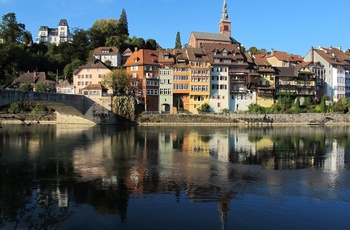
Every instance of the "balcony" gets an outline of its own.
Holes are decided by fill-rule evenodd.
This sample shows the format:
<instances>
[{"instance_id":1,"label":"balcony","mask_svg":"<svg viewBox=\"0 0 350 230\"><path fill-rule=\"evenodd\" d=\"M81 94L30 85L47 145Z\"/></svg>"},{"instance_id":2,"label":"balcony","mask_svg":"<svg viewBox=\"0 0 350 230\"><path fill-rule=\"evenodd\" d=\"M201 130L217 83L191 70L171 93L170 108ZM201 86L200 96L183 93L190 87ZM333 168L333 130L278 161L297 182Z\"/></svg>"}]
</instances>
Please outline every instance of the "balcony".
<instances>
[{"instance_id":1,"label":"balcony","mask_svg":"<svg viewBox=\"0 0 350 230\"><path fill-rule=\"evenodd\" d=\"M246 89L234 89L230 91L230 94L245 94L249 91Z\"/></svg>"},{"instance_id":2,"label":"balcony","mask_svg":"<svg viewBox=\"0 0 350 230\"><path fill-rule=\"evenodd\" d=\"M261 91L260 90L257 92L257 96L262 97L274 97L274 91L270 90L264 91L265 90Z\"/></svg>"},{"instance_id":3,"label":"balcony","mask_svg":"<svg viewBox=\"0 0 350 230\"><path fill-rule=\"evenodd\" d=\"M256 74L253 73L248 75L248 79L247 83L250 84L248 83L254 84L258 84L256 85L260 84L260 75L256 73Z\"/></svg>"},{"instance_id":4,"label":"balcony","mask_svg":"<svg viewBox=\"0 0 350 230\"><path fill-rule=\"evenodd\" d=\"M239 76L243 75L247 75L250 73L248 71L238 70L229 70L229 75L235 75Z\"/></svg>"},{"instance_id":5,"label":"balcony","mask_svg":"<svg viewBox=\"0 0 350 230\"><path fill-rule=\"evenodd\" d=\"M230 79L231 83L234 84L246 84L246 77L244 76L231 76Z\"/></svg>"}]
</instances>

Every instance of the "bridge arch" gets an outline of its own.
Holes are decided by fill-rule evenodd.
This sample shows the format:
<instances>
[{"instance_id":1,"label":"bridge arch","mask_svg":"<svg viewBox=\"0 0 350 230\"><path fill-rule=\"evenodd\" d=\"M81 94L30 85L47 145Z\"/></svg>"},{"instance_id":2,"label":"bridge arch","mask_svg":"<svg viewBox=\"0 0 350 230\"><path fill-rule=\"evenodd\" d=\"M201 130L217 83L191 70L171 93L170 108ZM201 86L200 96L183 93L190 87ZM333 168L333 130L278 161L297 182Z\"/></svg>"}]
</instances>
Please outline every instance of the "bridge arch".
<instances>
[{"instance_id":1,"label":"bridge arch","mask_svg":"<svg viewBox=\"0 0 350 230\"><path fill-rule=\"evenodd\" d=\"M99 124L112 124L116 122L113 115L111 111L111 107L112 105L110 97L98 98L93 99L83 95L65 94L52 93L36 92L29 91L7 90L0 89L0 107L6 105L16 102L23 102L28 101L44 103L45 105L54 109L61 115L67 115L72 116L79 117L94 123Z\"/></svg>"}]
</instances>

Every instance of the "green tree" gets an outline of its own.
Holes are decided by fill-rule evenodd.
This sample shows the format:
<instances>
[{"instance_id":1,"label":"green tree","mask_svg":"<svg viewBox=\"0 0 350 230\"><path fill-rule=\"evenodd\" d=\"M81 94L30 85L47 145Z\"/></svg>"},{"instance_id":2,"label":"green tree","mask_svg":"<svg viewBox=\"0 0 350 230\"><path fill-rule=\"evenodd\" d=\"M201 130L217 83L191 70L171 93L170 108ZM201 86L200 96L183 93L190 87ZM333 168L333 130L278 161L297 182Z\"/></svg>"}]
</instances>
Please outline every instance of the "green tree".
<instances>
[{"instance_id":1,"label":"green tree","mask_svg":"<svg viewBox=\"0 0 350 230\"><path fill-rule=\"evenodd\" d=\"M33 44L32 35L29 31L26 30L23 35L23 44L28 45L32 46L31 45Z\"/></svg>"},{"instance_id":2,"label":"green tree","mask_svg":"<svg viewBox=\"0 0 350 230\"><path fill-rule=\"evenodd\" d=\"M122 10L119 20L117 24L117 34L120 35L124 35L129 36L128 24L127 17L125 9L122 9Z\"/></svg>"},{"instance_id":3,"label":"green tree","mask_svg":"<svg viewBox=\"0 0 350 230\"><path fill-rule=\"evenodd\" d=\"M334 112L348 113L346 112L348 112L348 107L349 107L347 98L345 96L344 98L340 98L334 105L332 108Z\"/></svg>"},{"instance_id":4,"label":"green tree","mask_svg":"<svg viewBox=\"0 0 350 230\"><path fill-rule=\"evenodd\" d=\"M118 24L119 22L115 19L108 19L105 23L103 27L103 31L106 37L107 38L113 36L118 36L122 35L118 33Z\"/></svg>"},{"instance_id":5,"label":"green tree","mask_svg":"<svg viewBox=\"0 0 350 230\"><path fill-rule=\"evenodd\" d=\"M116 69L112 71L106 75L102 82L102 85L107 88L111 88L113 91L113 93L117 93L124 94L127 90L131 88L131 82L132 78L131 74L127 74L126 69L119 68L121 69Z\"/></svg>"},{"instance_id":6,"label":"green tree","mask_svg":"<svg viewBox=\"0 0 350 230\"><path fill-rule=\"evenodd\" d=\"M18 88L18 90L28 91L32 91L33 89L33 87L31 83L29 82L24 82L20 84Z\"/></svg>"},{"instance_id":7,"label":"green tree","mask_svg":"<svg viewBox=\"0 0 350 230\"><path fill-rule=\"evenodd\" d=\"M209 104L205 103L203 104L198 108L197 109L198 112L201 113L210 112L210 108Z\"/></svg>"},{"instance_id":8,"label":"green tree","mask_svg":"<svg viewBox=\"0 0 350 230\"><path fill-rule=\"evenodd\" d=\"M142 49L146 47L146 43L144 39L142 38L133 37L131 42L133 46L134 45L135 47L139 47L137 48Z\"/></svg>"},{"instance_id":9,"label":"green tree","mask_svg":"<svg viewBox=\"0 0 350 230\"><path fill-rule=\"evenodd\" d=\"M49 92L50 90L49 86L46 84L42 82L40 83L35 84L35 91L38 92Z\"/></svg>"},{"instance_id":10,"label":"green tree","mask_svg":"<svg viewBox=\"0 0 350 230\"><path fill-rule=\"evenodd\" d=\"M146 49L155 50L157 50L158 46L157 42L153 39L148 39L146 42Z\"/></svg>"},{"instance_id":11,"label":"green tree","mask_svg":"<svg viewBox=\"0 0 350 230\"><path fill-rule=\"evenodd\" d=\"M71 43L70 43L73 48L75 54L73 58L72 56L72 59L78 59L84 61L85 61L88 59L90 50L93 50L91 46L91 43L89 39L89 34L87 30L82 29L78 28L74 28L71 33L72 35L72 39Z\"/></svg>"},{"instance_id":12,"label":"green tree","mask_svg":"<svg viewBox=\"0 0 350 230\"><path fill-rule=\"evenodd\" d=\"M262 52L254 46L251 47L247 50L249 51L253 54L259 54Z\"/></svg>"},{"instance_id":13,"label":"green tree","mask_svg":"<svg viewBox=\"0 0 350 230\"><path fill-rule=\"evenodd\" d=\"M16 17L15 13L9 13L4 15L3 15L1 24L0 25L0 37L4 39L5 43L22 42L22 40L25 30L25 25L21 23L18 23Z\"/></svg>"},{"instance_id":14,"label":"green tree","mask_svg":"<svg viewBox=\"0 0 350 230\"><path fill-rule=\"evenodd\" d=\"M320 103L320 112L325 113L326 112L326 108L325 97L322 97Z\"/></svg>"},{"instance_id":15,"label":"green tree","mask_svg":"<svg viewBox=\"0 0 350 230\"><path fill-rule=\"evenodd\" d=\"M253 113L259 114L263 114L266 113L265 108L257 104L253 103L249 105L248 108L248 112Z\"/></svg>"},{"instance_id":16,"label":"green tree","mask_svg":"<svg viewBox=\"0 0 350 230\"><path fill-rule=\"evenodd\" d=\"M73 72L74 70L79 68L80 66L84 64L84 62L78 59L74 59L72 62L66 65L63 71L64 73L64 78L70 80L68 81L72 81L73 79Z\"/></svg>"},{"instance_id":17,"label":"green tree","mask_svg":"<svg viewBox=\"0 0 350 230\"><path fill-rule=\"evenodd\" d=\"M104 25L106 22L106 20L104 19L100 19L96 21L95 21L91 28L89 30L89 35L92 47L94 48L102 46L104 46L106 41L106 35L104 32Z\"/></svg>"},{"instance_id":18,"label":"green tree","mask_svg":"<svg viewBox=\"0 0 350 230\"><path fill-rule=\"evenodd\" d=\"M176 36L175 47L173 48L177 49L181 49L182 48L181 41L180 32L177 32Z\"/></svg>"}]
</instances>

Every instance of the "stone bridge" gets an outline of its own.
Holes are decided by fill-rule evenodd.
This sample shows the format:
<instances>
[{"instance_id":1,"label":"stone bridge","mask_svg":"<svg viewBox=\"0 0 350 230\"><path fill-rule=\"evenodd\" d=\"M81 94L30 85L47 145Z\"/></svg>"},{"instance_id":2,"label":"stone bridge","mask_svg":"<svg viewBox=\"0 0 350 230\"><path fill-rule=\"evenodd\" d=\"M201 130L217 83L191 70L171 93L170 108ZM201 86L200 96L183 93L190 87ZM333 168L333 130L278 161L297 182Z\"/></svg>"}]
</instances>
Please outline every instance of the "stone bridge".
<instances>
[{"instance_id":1,"label":"stone bridge","mask_svg":"<svg viewBox=\"0 0 350 230\"><path fill-rule=\"evenodd\" d=\"M23 102L28 101L35 102L39 102L54 109L57 113L57 123L72 123L77 124L81 123L104 124L116 124L116 118L112 111L112 97L87 97L83 95L64 94L37 92L28 91L8 90L0 89L0 107L6 105L16 102Z\"/></svg>"}]
</instances>

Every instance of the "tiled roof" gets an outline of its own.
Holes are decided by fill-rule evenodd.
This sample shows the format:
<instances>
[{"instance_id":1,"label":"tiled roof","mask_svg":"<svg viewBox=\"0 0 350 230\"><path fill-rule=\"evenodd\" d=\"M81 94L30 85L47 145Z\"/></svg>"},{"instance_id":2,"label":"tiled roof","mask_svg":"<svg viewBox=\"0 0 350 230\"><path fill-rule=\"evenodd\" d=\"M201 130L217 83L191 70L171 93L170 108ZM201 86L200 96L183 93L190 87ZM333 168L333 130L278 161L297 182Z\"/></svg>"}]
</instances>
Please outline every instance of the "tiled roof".
<instances>
[{"instance_id":1,"label":"tiled roof","mask_svg":"<svg viewBox=\"0 0 350 230\"><path fill-rule=\"evenodd\" d=\"M37 84L38 83L51 82L55 82L55 80L48 76L46 76L45 72L27 72L20 75L20 76L12 81L11 85L15 85L20 84L25 82L29 82Z\"/></svg>"},{"instance_id":2,"label":"tiled roof","mask_svg":"<svg viewBox=\"0 0 350 230\"><path fill-rule=\"evenodd\" d=\"M188 57L189 60L204 61L209 61L209 56L208 58L207 54L204 49L200 48L194 48L188 47L184 50L186 50Z\"/></svg>"},{"instance_id":3,"label":"tiled roof","mask_svg":"<svg viewBox=\"0 0 350 230\"><path fill-rule=\"evenodd\" d=\"M94 55L117 55L119 53L119 49L117 47L113 46L108 46L110 47L99 47L94 49L93 54Z\"/></svg>"},{"instance_id":4,"label":"tiled roof","mask_svg":"<svg viewBox=\"0 0 350 230\"><path fill-rule=\"evenodd\" d=\"M231 40L229 36L225 34L214 33L200 32L192 32L193 36L198 40L203 40L216 41L231 42Z\"/></svg>"},{"instance_id":5,"label":"tiled roof","mask_svg":"<svg viewBox=\"0 0 350 230\"><path fill-rule=\"evenodd\" d=\"M95 60L90 61L86 64L82 66L81 66L77 69L74 70L73 75L75 75L81 71L83 69L99 68L102 69L109 69L105 64L98 59L93 59Z\"/></svg>"},{"instance_id":6,"label":"tiled roof","mask_svg":"<svg viewBox=\"0 0 350 230\"><path fill-rule=\"evenodd\" d=\"M295 75L295 68L293 67L274 67L275 71L275 75L281 77L294 77Z\"/></svg>"},{"instance_id":7,"label":"tiled roof","mask_svg":"<svg viewBox=\"0 0 350 230\"><path fill-rule=\"evenodd\" d=\"M73 84L72 86L66 78L65 80L58 84L57 87L64 88L69 87L73 87Z\"/></svg>"},{"instance_id":8,"label":"tiled roof","mask_svg":"<svg viewBox=\"0 0 350 230\"><path fill-rule=\"evenodd\" d=\"M61 19L58 25L59 26L68 26L68 23L66 19Z\"/></svg>"},{"instance_id":9,"label":"tiled roof","mask_svg":"<svg viewBox=\"0 0 350 230\"><path fill-rule=\"evenodd\" d=\"M267 58L271 57L275 57L279 60L281 61L298 62L303 62L303 58L301 56L292 54L288 54L287 52L279 51L272 51L274 52L269 54L265 57Z\"/></svg>"},{"instance_id":10,"label":"tiled roof","mask_svg":"<svg viewBox=\"0 0 350 230\"><path fill-rule=\"evenodd\" d=\"M130 57L129 57L124 65L125 66L144 65L159 65L159 51L153 50L144 49L140 49L132 53ZM137 62L133 61L136 60L137 60Z\"/></svg>"},{"instance_id":11,"label":"tiled roof","mask_svg":"<svg viewBox=\"0 0 350 230\"><path fill-rule=\"evenodd\" d=\"M82 89L85 90L100 90L104 87L101 86L101 84L91 84Z\"/></svg>"},{"instance_id":12,"label":"tiled roof","mask_svg":"<svg viewBox=\"0 0 350 230\"><path fill-rule=\"evenodd\" d=\"M297 77L300 73L307 74L313 74L313 72L309 70L309 68L302 66L295 66L293 67L273 67L275 70L275 75L281 77Z\"/></svg>"},{"instance_id":13,"label":"tiled roof","mask_svg":"<svg viewBox=\"0 0 350 230\"><path fill-rule=\"evenodd\" d=\"M203 48L207 54L210 62L213 65L232 65L244 67L244 66L248 66L248 64L244 59L244 57L241 52L238 44L232 44L212 43L203 43ZM245 62L241 63L237 63L235 62L229 63L225 63L219 62L219 63L212 61L215 59L213 58L230 59L234 61L237 60L242 60ZM223 56L220 52L224 50L228 51L227 52L227 56ZM217 51L216 55L214 55L214 51Z\"/></svg>"},{"instance_id":14,"label":"tiled roof","mask_svg":"<svg viewBox=\"0 0 350 230\"><path fill-rule=\"evenodd\" d=\"M345 52L343 52L339 49L330 47L331 48L326 48L320 47L319 49L315 50L314 51L327 61L329 63L333 65L343 65L350 66L350 57L349 53Z\"/></svg>"}]
</instances>

